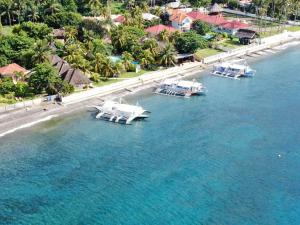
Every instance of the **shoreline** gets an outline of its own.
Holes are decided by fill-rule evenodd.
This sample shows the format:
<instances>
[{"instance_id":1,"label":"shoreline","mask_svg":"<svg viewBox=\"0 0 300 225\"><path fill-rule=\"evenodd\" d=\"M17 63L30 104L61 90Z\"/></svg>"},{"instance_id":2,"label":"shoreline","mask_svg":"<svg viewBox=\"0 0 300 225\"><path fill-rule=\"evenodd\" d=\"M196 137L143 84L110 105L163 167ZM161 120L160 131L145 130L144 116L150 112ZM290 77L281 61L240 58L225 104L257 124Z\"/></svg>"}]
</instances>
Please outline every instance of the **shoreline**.
<instances>
[{"instance_id":1,"label":"shoreline","mask_svg":"<svg viewBox=\"0 0 300 225\"><path fill-rule=\"evenodd\" d=\"M31 109L27 111L23 108L9 111L1 115L0 116L0 139L21 129L28 128L40 123L86 108L90 105L94 105L98 103L100 99L112 99L124 97L130 94L135 94L140 91L153 87L154 84L164 79L174 77L179 77L183 78L192 76L205 71L213 63L221 59L227 59L243 57L250 57L250 54L268 49L276 49L275 54L289 47L289 45L299 44L300 36L300 32L287 32L279 35L272 36L263 40L265 43L259 45L255 45L243 47L231 52L222 53L202 59L204 63L198 62L187 63L182 66L177 66L159 71L149 72L138 77L132 78L102 87L98 87L82 92L73 94L64 98L62 105L50 104L47 105L47 111L44 110L45 106L41 104L37 105L33 105ZM272 52L259 55L257 53L256 58L270 55ZM283 49L282 47L286 45Z\"/></svg>"}]
</instances>

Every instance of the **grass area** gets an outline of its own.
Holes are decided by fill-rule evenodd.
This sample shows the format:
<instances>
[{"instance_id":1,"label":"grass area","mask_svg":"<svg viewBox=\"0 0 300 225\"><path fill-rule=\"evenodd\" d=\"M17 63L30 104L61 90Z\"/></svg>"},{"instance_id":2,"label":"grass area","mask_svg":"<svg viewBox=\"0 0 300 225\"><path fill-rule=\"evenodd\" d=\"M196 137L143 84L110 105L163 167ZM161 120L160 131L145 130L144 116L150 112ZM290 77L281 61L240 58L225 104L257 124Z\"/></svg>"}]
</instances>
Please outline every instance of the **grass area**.
<instances>
[{"instance_id":1,"label":"grass area","mask_svg":"<svg viewBox=\"0 0 300 225\"><path fill-rule=\"evenodd\" d=\"M13 27L11 26L3 26L1 30L0 29L0 33L2 33L4 35L8 35L12 33L12 31Z\"/></svg>"},{"instance_id":2,"label":"grass area","mask_svg":"<svg viewBox=\"0 0 300 225\"><path fill-rule=\"evenodd\" d=\"M93 83L95 87L99 87L115 83L120 81L122 80L114 79L108 79L106 80L101 80L100 82L94 83Z\"/></svg>"},{"instance_id":3,"label":"grass area","mask_svg":"<svg viewBox=\"0 0 300 225\"><path fill-rule=\"evenodd\" d=\"M197 50L197 52L195 54L196 59L199 60L203 59L203 58L218 54L222 52L223 51L215 49L209 48L204 48L206 49L201 49Z\"/></svg>"},{"instance_id":4,"label":"grass area","mask_svg":"<svg viewBox=\"0 0 300 225\"><path fill-rule=\"evenodd\" d=\"M2 96L0 96L0 106L8 105L9 104L13 104L17 102L17 101L13 99L9 99Z\"/></svg>"},{"instance_id":5,"label":"grass area","mask_svg":"<svg viewBox=\"0 0 300 225\"><path fill-rule=\"evenodd\" d=\"M129 72L123 73L122 76L121 74L119 78L131 78L139 76L149 71L143 70L139 71L138 73L134 72Z\"/></svg>"},{"instance_id":6,"label":"grass area","mask_svg":"<svg viewBox=\"0 0 300 225\"><path fill-rule=\"evenodd\" d=\"M242 45L239 43L239 39L235 38L233 39L227 39L218 43L219 44L226 48L233 49L240 47Z\"/></svg>"},{"instance_id":7,"label":"grass area","mask_svg":"<svg viewBox=\"0 0 300 225\"><path fill-rule=\"evenodd\" d=\"M286 27L286 30L291 32L295 32L300 31L300 26L288 26L290 27Z\"/></svg>"},{"instance_id":8,"label":"grass area","mask_svg":"<svg viewBox=\"0 0 300 225\"><path fill-rule=\"evenodd\" d=\"M282 33L282 30L275 29L277 30L273 30L264 32L260 32L259 34L261 38L269 37L275 35Z\"/></svg>"},{"instance_id":9,"label":"grass area","mask_svg":"<svg viewBox=\"0 0 300 225\"><path fill-rule=\"evenodd\" d=\"M111 5L111 13L114 14L120 14L124 11L124 7L122 6L125 4L118 2L112 2Z\"/></svg>"}]
</instances>

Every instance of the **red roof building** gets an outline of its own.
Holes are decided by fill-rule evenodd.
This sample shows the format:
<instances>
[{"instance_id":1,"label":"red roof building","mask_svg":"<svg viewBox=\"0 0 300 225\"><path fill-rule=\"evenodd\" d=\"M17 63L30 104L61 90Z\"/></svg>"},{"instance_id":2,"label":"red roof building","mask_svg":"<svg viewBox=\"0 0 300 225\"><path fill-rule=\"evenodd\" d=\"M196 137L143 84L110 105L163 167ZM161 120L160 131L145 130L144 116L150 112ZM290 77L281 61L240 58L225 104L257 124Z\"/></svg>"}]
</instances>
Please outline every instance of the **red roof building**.
<instances>
[{"instance_id":1,"label":"red roof building","mask_svg":"<svg viewBox=\"0 0 300 225\"><path fill-rule=\"evenodd\" d=\"M207 17L206 17L200 20L202 20L202 21L207 23L211 25L217 26L225 23L228 22L222 15L212 15Z\"/></svg>"},{"instance_id":2,"label":"red roof building","mask_svg":"<svg viewBox=\"0 0 300 225\"><path fill-rule=\"evenodd\" d=\"M124 23L125 21L125 17L122 15L120 15L114 19L114 22L119 23Z\"/></svg>"},{"instance_id":3,"label":"red roof building","mask_svg":"<svg viewBox=\"0 0 300 225\"><path fill-rule=\"evenodd\" d=\"M200 12L198 11L193 11L188 13L187 12L187 16L188 16L194 20L201 20L207 17L208 17L208 15Z\"/></svg>"},{"instance_id":4,"label":"red roof building","mask_svg":"<svg viewBox=\"0 0 300 225\"><path fill-rule=\"evenodd\" d=\"M220 24L220 26L226 29L233 30L241 29L249 27L249 25L238 21L237 20L233 20L233 21L226 22L222 24Z\"/></svg>"},{"instance_id":5,"label":"red roof building","mask_svg":"<svg viewBox=\"0 0 300 225\"><path fill-rule=\"evenodd\" d=\"M28 71L24 68L15 63L11 63L13 64L10 64L0 68L0 76L5 77L11 77L15 83L18 79L17 74L19 73L24 75L28 73L30 71Z\"/></svg>"},{"instance_id":6,"label":"red roof building","mask_svg":"<svg viewBox=\"0 0 300 225\"><path fill-rule=\"evenodd\" d=\"M157 35L161 33L164 30L168 31L170 33L174 33L172 32L178 31L178 30L170 26L166 26L161 24L153 26L147 28L145 31L153 35Z\"/></svg>"}]
</instances>

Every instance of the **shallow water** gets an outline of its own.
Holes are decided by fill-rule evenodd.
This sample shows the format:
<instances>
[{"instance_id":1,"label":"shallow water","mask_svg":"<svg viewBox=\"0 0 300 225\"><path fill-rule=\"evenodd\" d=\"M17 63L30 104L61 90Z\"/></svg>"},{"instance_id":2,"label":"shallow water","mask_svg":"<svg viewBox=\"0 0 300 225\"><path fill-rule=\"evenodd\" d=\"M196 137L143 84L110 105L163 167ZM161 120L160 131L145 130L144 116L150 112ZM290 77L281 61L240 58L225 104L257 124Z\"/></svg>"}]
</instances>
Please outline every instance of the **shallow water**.
<instances>
[{"instance_id":1,"label":"shallow water","mask_svg":"<svg viewBox=\"0 0 300 225\"><path fill-rule=\"evenodd\" d=\"M0 224L131 224L143 225L154 224L253 225L300 224L300 133L299 129L300 125L300 47L293 47L281 53L253 62L252 66L257 70L257 75L252 79L234 80L209 76L203 76L198 78L209 90L207 96L197 97L187 99L145 94L129 98L128 102L136 102L152 112L149 119L126 126L95 120L90 112L81 112L64 119L55 119L32 128L24 130L0 139Z\"/></svg>"}]
</instances>

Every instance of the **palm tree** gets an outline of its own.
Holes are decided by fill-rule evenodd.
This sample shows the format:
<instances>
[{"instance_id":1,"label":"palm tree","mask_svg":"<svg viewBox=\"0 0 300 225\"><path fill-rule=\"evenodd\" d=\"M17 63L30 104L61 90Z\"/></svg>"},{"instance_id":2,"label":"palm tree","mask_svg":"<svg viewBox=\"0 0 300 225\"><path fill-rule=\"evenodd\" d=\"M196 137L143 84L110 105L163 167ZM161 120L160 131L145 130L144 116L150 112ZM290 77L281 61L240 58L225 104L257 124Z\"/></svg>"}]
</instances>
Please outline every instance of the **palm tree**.
<instances>
[{"instance_id":1,"label":"palm tree","mask_svg":"<svg viewBox=\"0 0 300 225\"><path fill-rule=\"evenodd\" d=\"M156 39L150 38L152 39L149 39L144 42L144 46L143 47L150 50L150 51L155 58L158 53L158 41L157 43Z\"/></svg>"},{"instance_id":2,"label":"palm tree","mask_svg":"<svg viewBox=\"0 0 300 225\"><path fill-rule=\"evenodd\" d=\"M35 22L39 19L40 15L39 17L39 11L37 6L33 5L31 5L28 10L28 14L27 16L31 21Z\"/></svg>"},{"instance_id":3,"label":"palm tree","mask_svg":"<svg viewBox=\"0 0 300 225\"><path fill-rule=\"evenodd\" d=\"M57 0L48 0L46 3L45 13L47 13L51 15L60 11L61 9L61 5L58 1L57 3Z\"/></svg>"},{"instance_id":4,"label":"palm tree","mask_svg":"<svg viewBox=\"0 0 300 225\"><path fill-rule=\"evenodd\" d=\"M169 42L169 33L165 28L159 35L159 36L162 41Z\"/></svg>"},{"instance_id":5,"label":"palm tree","mask_svg":"<svg viewBox=\"0 0 300 225\"><path fill-rule=\"evenodd\" d=\"M93 62L94 68L94 72L99 73L101 72L102 67L103 63L105 60L105 56L99 53L96 53L95 58Z\"/></svg>"},{"instance_id":6,"label":"palm tree","mask_svg":"<svg viewBox=\"0 0 300 225\"><path fill-rule=\"evenodd\" d=\"M141 54L140 59L141 66L145 68L150 66L155 61L154 57L149 49L145 49L147 50L143 50Z\"/></svg>"},{"instance_id":7,"label":"palm tree","mask_svg":"<svg viewBox=\"0 0 300 225\"><path fill-rule=\"evenodd\" d=\"M122 61L124 65L125 70L128 71L130 68L132 64L133 59L134 60L132 55L128 52L124 51L126 52L123 52L122 57Z\"/></svg>"},{"instance_id":8,"label":"palm tree","mask_svg":"<svg viewBox=\"0 0 300 225\"><path fill-rule=\"evenodd\" d=\"M12 0L9 0L1 2L0 9L0 19L2 16L6 16L7 18L7 22L8 20L9 25L12 25L12 18L14 14L16 14L15 10L14 9L14 2Z\"/></svg>"},{"instance_id":9,"label":"palm tree","mask_svg":"<svg viewBox=\"0 0 300 225\"><path fill-rule=\"evenodd\" d=\"M50 53L51 53L51 49L47 41L48 40L38 40L35 44L34 50L33 61L34 62L37 64L42 63L49 59Z\"/></svg>"},{"instance_id":10,"label":"palm tree","mask_svg":"<svg viewBox=\"0 0 300 225\"><path fill-rule=\"evenodd\" d=\"M110 58L106 57L105 57L101 67L101 74L106 78L112 77L115 73L116 72L115 69L114 65Z\"/></svg>"},{"instance_id":11,"label":"palm tree","mask_svg":"<svg viewBox=\"0 0 300 225\"><path fill-rule=\"evenodd\" d=\"M68 27L65 28L65 38L67 43L74 43L76 40L76 38L78 34L78 32L76 28L68 26Z\"/></svg>"},{"instance_id":12,"label":"palm tree","mask_svg":"<svg viewBox=\"0 0 300 225\"><path fill-rule=\"evenodd\" d=\"M167 44L167 45L162 51L160 55L160 58L159 63L166 66L175 65L175 56L177 53L174 46L170 43Z\"/></svg>"},{"instance_id":13,"label":"palm tree","mask_svg":"<svg viewBox=\"0 0 300 225\"><path fill-rule=\"evenodd\" d=\"M93 16L97 16L98 15L101 8L102 8L102 4L100 0L89 0L88 5L92 11Z\"/></svg>"}]
</instances>

